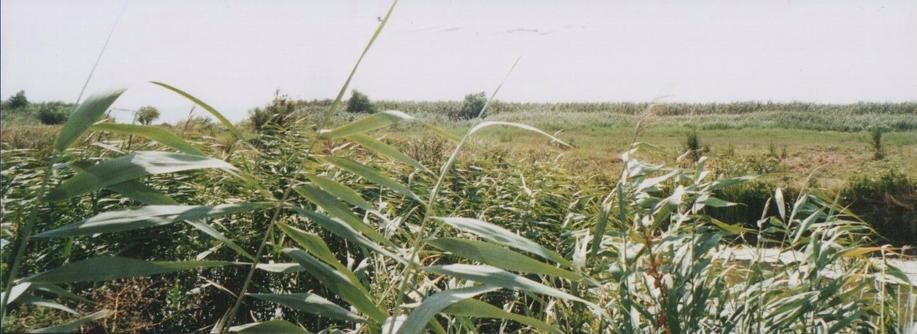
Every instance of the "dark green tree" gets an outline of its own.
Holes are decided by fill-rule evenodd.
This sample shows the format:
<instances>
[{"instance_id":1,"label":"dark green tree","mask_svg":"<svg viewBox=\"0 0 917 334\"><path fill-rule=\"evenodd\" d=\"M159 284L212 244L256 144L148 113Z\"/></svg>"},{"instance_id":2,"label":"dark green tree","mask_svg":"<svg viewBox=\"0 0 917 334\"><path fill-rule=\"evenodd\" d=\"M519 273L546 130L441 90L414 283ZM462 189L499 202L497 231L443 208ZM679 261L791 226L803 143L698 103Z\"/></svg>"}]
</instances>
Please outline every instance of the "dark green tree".
<instances>
[{"instance_id":1,"label":"dark green tree","mask_svg":"<svg viewBox=\"0 0 917 334\"><path fill-rule=\"evenodd\" d=\"M347 105L347 112L356 113L376 113L376 108L369 99L367 95L360 92L354 89L350 98Z\"/></svg>"},{"instance_id":2,"label":"dark green tree","mask_svg":"<svg viewBox=\"0 0 917 334\"><path fill-rule=\"evenodd\" d=\"M20 90L14 95L9 98L6 102L7 106L12 109L18 109L22 108L27 107L30 103L26 97L24 91Z\"/></svg>"}]
</instances>

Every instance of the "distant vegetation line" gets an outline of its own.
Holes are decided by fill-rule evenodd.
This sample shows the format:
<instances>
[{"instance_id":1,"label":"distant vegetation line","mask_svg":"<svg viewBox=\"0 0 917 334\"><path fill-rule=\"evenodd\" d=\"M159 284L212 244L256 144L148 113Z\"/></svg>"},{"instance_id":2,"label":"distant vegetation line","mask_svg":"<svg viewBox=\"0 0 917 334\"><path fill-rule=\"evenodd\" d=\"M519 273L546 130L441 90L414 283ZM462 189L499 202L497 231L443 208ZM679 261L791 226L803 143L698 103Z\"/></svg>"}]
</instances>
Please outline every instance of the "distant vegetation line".
<instances>
[{"instance_id":1,"label":"distant vegetation line","mask_svg":"<svg viewBox=\"0 0 917 334\"><path fill-rule=\"evenodd\" d=\"M761 102L757 101L701 103L601 102L574 102L544 103L495 101L488 109L491 119L533 122L543 126L580 124L605 127L632 126L638 116L649 110L651 115L664 122L704 129L717 129L759 127L771 127L842 131L861 131L873 128L882 128L892 131L908 131L917 129L917 102L864 102L848 104L824 104L804 102ZM447 121L459 121L471 118L474 110L479 110L487 98L484 92L469 94L462 100L446 101L403 101L385 100L371 101L367 95L354 90L347 104L347 113L373 113L383 110L399 110L432 120ZM56 101L34 103L29 102L22 91L2 102L2 120L8 124L58 124L64 122L73 104ZM320 113L328 109L333 100L327 99L298 100L279 94L265 106L249 110L249 116L244 122L259 124L267 117L266 110L276 107L279 100L289 112L308 114Z\"/></svg>"}]
</instances>

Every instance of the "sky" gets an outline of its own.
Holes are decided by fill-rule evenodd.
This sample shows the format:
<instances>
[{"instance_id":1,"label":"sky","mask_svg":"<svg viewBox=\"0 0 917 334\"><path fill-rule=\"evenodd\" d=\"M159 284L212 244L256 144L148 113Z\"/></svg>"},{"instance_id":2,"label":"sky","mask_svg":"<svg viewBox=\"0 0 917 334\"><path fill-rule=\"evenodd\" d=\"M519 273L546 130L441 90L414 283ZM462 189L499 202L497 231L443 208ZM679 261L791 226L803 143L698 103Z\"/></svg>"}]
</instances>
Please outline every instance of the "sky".
<instances>
[{"instance_id":1,"label":"sky","mask_svg":"<svg viewBox=\"0 0 917 334\"><path fill-rule=\"evenodd\" d=\"M492 91L506 76L515 59L521 59L498 95L498 100L542 102L581 101L668 101L673 102L800 101L831 103L917 101L917 1L851 0L815 1L788 0L602 1L551 1L401 0L381 35L367 55L350 87L382 100L458 100L471 91ZM387 1L91 0L2 0L0 6L0 93L4 98L24 89L30 100L75 100L113 26L113 35L88 86L87 94L120 87L129 89L114 106L129 111L148 104L160 108L165 122L184 119L192 103L147 81L167 82L205 100L235 121L244 118L248 109L268 103L276 91L301 99L333 98L391 3Z\"/></svg>"}]
</instances>

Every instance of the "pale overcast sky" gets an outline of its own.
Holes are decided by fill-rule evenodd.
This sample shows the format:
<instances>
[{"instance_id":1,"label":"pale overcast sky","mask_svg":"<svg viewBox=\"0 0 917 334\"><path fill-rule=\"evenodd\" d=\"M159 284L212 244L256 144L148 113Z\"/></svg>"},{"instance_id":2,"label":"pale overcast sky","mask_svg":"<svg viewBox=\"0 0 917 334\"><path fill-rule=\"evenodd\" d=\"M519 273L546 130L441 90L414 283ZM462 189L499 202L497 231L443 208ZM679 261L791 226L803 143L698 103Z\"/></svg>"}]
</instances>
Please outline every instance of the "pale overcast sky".
<instances>
[{"instance_id":1,"label":"pale overcast sky","mask_svg":"<svg viewBox=\"0 0 917 334\"><path fill-rule=\"evenodd\" d=\"M457 1L402 0L351 84L374 99L455 100L472 91L493 90L519 55L522 59L498 98L513 101L645 101L667 95L666 101L794 100L837 103L861 101L917 101L917 0L812 1L788 0L744 1ZM386 1L239 1L235 0L167 1L130 0L87 91L121 87L130 89L115 106L129 109L148 104L159 106L166 121L181 119L191 104L145 81L163 81L192 92L238 121L248 109L268 102L277 88L295 98L333 98L390 3ZM23 88L32 100L74 100L125 1L2 0L1 93L4 98Z\"/></svg>"}]
</instances>

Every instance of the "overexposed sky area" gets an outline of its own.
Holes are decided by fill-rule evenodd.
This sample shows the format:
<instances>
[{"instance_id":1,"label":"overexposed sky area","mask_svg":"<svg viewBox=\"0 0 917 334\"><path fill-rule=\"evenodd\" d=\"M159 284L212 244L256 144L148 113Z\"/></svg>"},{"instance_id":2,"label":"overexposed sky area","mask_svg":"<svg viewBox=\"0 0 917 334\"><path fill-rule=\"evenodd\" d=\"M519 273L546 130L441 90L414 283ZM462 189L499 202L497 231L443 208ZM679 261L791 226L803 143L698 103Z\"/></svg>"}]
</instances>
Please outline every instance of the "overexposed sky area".
<instances>
[{"instance_id":1,"label":"overexposed sky area","mask_svg":"<svg viewBox=\"0 0 917 334\"><path fill-rule=\"evenodd\" d=\"M375 99L456 100L473 91L493 91L518 56L522 58L497 98L513 101L646 101L665 96L664 101L688 102L758 100L846 103L860 101L917 101L917 1L849 0L817 1L784 0L608 1L537 1L401 0L389 23L365 59L351 85ZM2 17L0 94L5 98L22 88L31 100L74 100L120 11L124 11L87 92L123 87L129 90L115 105L130 110L149 103L162 109L165 122L182 119L192 104L147 82L154 79L177 86L212 104L233 119L241 119L249 108L267 103L277 89L295 98L333 98L391 2L385 1L94 0L90 1L4 0L0 4Z\"/></svg>"}]
</instances>

